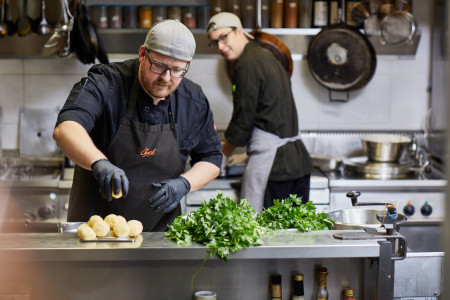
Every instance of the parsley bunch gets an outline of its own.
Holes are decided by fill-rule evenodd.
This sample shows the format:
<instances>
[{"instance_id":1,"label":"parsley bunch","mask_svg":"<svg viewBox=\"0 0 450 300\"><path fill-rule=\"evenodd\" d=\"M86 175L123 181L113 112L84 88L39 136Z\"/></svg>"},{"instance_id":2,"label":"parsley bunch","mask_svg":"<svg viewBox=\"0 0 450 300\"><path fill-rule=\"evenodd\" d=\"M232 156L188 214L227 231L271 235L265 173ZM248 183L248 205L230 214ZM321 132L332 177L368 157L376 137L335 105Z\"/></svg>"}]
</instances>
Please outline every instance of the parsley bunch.
<instances>
[{"instance_id":1,"label":"parsley bunch","mask_svg":"<svg viewBox=\"0 0 450 300\"><path fill-rule=\"evenodd\" d=\"M295 197L297 195L290 195L290 198L287 198L281 201L277 199L274 200L274 205L262 211L256 218L257 222L262 226L276 230L277 229L283 229L296 228L301 232L307 232L311 231L329 229L333 228L334 222L330 219L329 219L325 213L316 213L316 207L309 201L303 205L300 198Z\"/></svg>"},{"instance_id":2,"label":"parsley bunch","mask_svg":"<svg viewBox=\"0 0 450 300\"><path fill-rule=\"evenodd\" d=\"M236 203L228 197L224 197L219 190L217 197L209 200L209 202L204 201L199 209L187 215L185 214L176 218L165 234L167 238L175 241L179 244L184 244L192 242L196 242L204 244L208 247L208 255L206 259L215 254L222 260L227 261L227 255L248 247L262 244L261 237L269 230L260 226L253 217L256 213L252 206L245 200L241 200L240 203Z\"/></svg>"}]
</instances>

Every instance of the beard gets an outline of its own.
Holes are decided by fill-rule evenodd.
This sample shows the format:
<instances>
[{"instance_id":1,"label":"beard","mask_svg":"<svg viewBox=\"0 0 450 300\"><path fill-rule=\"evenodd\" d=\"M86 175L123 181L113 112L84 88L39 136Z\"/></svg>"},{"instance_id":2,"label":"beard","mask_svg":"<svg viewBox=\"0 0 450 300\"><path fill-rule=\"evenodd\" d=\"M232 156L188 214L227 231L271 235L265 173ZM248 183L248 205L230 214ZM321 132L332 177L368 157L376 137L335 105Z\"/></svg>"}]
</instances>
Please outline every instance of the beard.
<instances>
[{"instance_id":1,"label":"beard","mask_svg":"<svg viewBox=\"0 0 450 300\"><path fill-rule=\"evenodd\" d=\"M142 69L139 73L140 81L141 85L145 92L155 99L161 99L165 98L175 91L179 84L175 84L171 81L166 81L159 78L153 80L145 76L144 75Z\"/></svg>"}]
</instances>

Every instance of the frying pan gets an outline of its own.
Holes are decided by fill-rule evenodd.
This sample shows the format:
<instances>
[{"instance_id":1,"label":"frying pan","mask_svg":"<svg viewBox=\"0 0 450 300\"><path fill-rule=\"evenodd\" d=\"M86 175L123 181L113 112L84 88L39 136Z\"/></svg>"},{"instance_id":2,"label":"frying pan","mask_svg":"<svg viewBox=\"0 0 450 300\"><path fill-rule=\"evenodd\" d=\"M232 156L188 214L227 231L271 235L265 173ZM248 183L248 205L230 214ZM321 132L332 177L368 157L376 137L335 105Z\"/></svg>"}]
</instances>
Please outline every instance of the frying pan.
<instances>
[{"instance_id":1,"label":"frying pan","mask_svg":"<svg viewBox=\"0 0 450 300\"><path fill-rule=\"evenodd\" d=\"M312 75L320 84L329 90L330 101L347 101L349 91L361 88L367 84L372 78L376 68L376 53L374 48L370 41L362 34L357 29L345 24L342 19L342 11L343 3L339 0L339 23L324 27L317 35L312 38L308 47L307 59L309 68ZM347 99L332 99L331 94L332 91L343 91L347 92Z\"/></svg>"},{"instance_id":2,"label":"frying pan","mask_svg":"<svg viewBox=\"0 0 450 300\"><path fill-rule=\"evenodd\" d=\"M261 0L257 0L257 29L249 33L255 38L253 41L270 52L277 58L289 74L292 75L293 67L293 63L290 50L284 42L284 41L279 38L278 37L261 31ZM232 74L234 67L234 62L230 62L225 60L227 71L230 79L232 78Z\"/></svg>"},{"instance_id":3,"label":"frying pan","mask_svg":"<svg viewBox=\"0 0 450 300\"><path fill-rule=\"evenodd\" d=\"M88 10L84 2L80 2L77 0L72 1L74 21L71 36L71 49L74 50L79 60L85 64L94 64L97 57L101 63L110 63L100 40L96 30L91 21Z\"/></svg>"}]
</instances>

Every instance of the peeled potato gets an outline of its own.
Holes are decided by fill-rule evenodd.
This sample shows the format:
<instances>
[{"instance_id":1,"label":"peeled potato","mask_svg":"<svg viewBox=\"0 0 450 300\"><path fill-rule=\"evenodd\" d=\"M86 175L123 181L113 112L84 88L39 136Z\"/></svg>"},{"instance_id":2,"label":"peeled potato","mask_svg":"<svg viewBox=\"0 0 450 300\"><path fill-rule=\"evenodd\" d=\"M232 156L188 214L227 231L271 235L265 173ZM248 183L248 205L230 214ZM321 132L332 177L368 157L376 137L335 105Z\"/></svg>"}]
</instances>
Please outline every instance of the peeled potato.
<instances>
[{"instance_id":1,"label":"peeled potato","mask_svg":"<svg viewBox=\"0 0 450 300\"><path fill-rule=\"evenodd\" d=\"M91 227L93 226L95 222L99 221L103 221L103 218L97 215L92 215L87 224Z\"/></svg>"},{"instance_id":2,"label":"peeled potato","mask_svg":"<svg viewBox=\"0 0 450 300\"><path fill-rule=\"evenodd\" d=\"M92 227L97 237L104 237L110 234L110 225L106 222L104 220L100 220L100 221L95 222Z\"/></svg>"},{"instance_id":3,"label":"peeled potato","mask_svg":"<svg viewBox=\"0 0 450 300\"><path fill-rule=\"evenodd\" d=\"M122 216L118 215L116 219L116 222L120 222L127 223L126 219Z\"/></svg>"},{"instance_id":4,"label":"peeled potato","mask_svg":"<svg viewBox=\"0 0 450 300\"><path fill-rule=\"evenodd\" d=\"M114 183L112 183L112 197L116 199L121 198L123 194L122 193L122 188L121 186L120 190L118 194L115 194L114 189L115 191L114 186L115 188Z\"/></svg>"},{"instance_id":5,"label":"peeled potato","mask_svg":"<svg viewBox=\"0 0 450 300\"><path fill-rule=\"evenodd\" d=\"M127 222L128 225L130 230L129 235L133 237L135 237L139 235L143 230L143 226L141 222L136 220L131 220Z\"/></svg>"},{"instance_id":6,"label":"peeled potato","mask_svg":"<svg viewBox=\"0 0 450 300\"><path fill-rule=\"evenodd\" d=\"M116 222L113 229L113 232L116 237L128 237L130 233L130 229L127 223L125 222Z\"/></svg>"},{"instance_id":7,"label":"peeled potato","mask_svg":"<svg viewBox=\"0 0 450 300\"><path fill-rule=\"evenodd\" d=\"M113 229L115 222L116 224L117 215L113 214L109 214L111 215L106 216L104 220L106 222L109 224L111 230Z\"/></svg>"},{"instance_id":8,"label":"peeled potato","mask_svg":"<svg viewBox=\"0 0 450 300\"><path fill-rule=\"evenodd\" d=\"M96 234L94 230L86 223L84 223L80 225L77 230L78 235L81 240L93 240L96 238Z\"/></svg>"}]
</instances>

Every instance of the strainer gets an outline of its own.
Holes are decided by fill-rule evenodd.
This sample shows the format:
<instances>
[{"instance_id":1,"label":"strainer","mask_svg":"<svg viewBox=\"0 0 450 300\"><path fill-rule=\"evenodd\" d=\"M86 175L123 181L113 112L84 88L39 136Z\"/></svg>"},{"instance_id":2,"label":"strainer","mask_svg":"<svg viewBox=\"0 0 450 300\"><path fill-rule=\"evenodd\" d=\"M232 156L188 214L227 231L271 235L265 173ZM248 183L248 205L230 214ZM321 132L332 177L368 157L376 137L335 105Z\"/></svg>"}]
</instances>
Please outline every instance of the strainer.
<instances>
[{"instance_id":1,"label":"strainer","mask_svg":"<svg viewBox=\"0 0 450 300\"><path fill-rule=\"evenodd\" d=\"M393 11L386 15L381 22L381 38L384 43L395 44L403 44L410 43L413 38L417 28L417 24L414 17L411 13L404 11Z\"/></svg>"}]
</instances>

